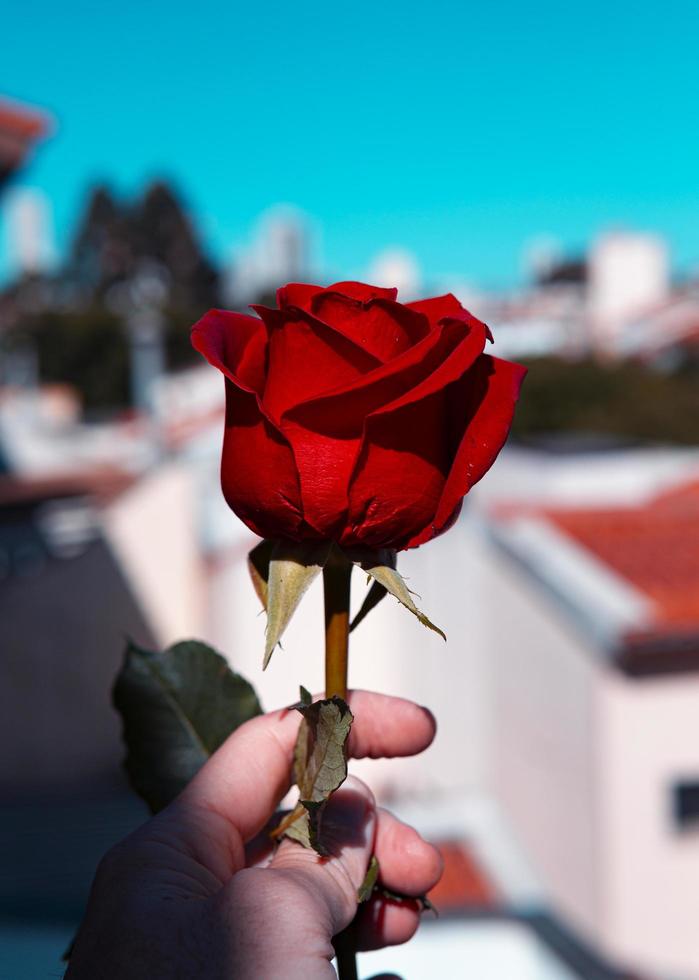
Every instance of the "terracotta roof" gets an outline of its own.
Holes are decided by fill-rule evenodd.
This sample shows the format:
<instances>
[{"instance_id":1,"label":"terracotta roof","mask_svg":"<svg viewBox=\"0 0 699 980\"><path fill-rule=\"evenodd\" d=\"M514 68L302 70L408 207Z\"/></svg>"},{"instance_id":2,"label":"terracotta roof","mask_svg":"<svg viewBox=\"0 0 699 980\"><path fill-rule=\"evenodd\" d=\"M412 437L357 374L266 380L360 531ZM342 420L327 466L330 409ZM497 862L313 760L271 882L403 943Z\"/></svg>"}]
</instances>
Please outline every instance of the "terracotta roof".
<instances>
[{"instance_id":1,"label":"terracotta roof","mask_svg":"<svg viewBox=\"0 0 699 980\"><path fill-rule=\"evenodd\" d=\"M579 510L548 509L545 514L552 522L643 593L654 603L654 631L680 634L699 629L699 481L693 481L663 494L641 507Z\"/></svg>"},{"instance_id":2,"label":"terracotta roof","mask_svg":"<svg viewBox=\"0 0 699 980\"><path fill-rule=\"evenodd\" d=\"M439 912L453 912L468 909L491 909L501 904L496 889L467 845L459 841L443 841L436 844L444 861L444 868L442 876L436 887L429 892L429 898Z\"/></svg>"},{"instance_id":3,"label":"terracotta roof","mask_svg":"<svg viewBox=\"0 0 699 980\"><path fill-rule=\"evenodd\" d=\"M48 133L49 125L48 117L38 112L0 98L0 172L9 173L16 169L22 164L33 144Z\"/></svg>"},{"instance_id":4,"label":"terracotta roof","mask_svg":"<svg viewBox=\"0 0 699 980\"><path fill-rule=\"evenodd\" d=\"M526 502L500 502L489 509L495 539L562 603L578 625L588 629L594 644L623 672L637 676L699 669L699 479L693 478L634 506L555 506Z\"/></svg>"}]
</instances>

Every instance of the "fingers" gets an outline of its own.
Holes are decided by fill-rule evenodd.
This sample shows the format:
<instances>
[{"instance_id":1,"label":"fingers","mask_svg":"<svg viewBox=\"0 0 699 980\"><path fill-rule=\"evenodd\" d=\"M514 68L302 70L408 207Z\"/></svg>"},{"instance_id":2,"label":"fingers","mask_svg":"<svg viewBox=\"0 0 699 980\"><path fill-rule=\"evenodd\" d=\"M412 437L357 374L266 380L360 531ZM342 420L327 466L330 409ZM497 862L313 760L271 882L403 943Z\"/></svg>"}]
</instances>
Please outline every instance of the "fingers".
<instances>
[{"instance_id":1,"label":"fingers","mask_svg":"<svg viewBox=\"0 0 699 980\"><path fill-rule=\"evenodd\" d=\"M443 865L441 856L435 847L422 839L416 831L386 811L380 809L374 850L380 865L380 882L392 891L415 897L425 894L434 887L441 876ZM356 929L359 949L368 950L403 943L410 939L417 929L421 919L418 902L394 902L376 893L368 903L360 908Z\"/></svg>"},{"instance_id":2,"label":"fingers","mask_svg":"<svg viewBox=\"0 0 699 980\"><path fill-rule=\"evenodd\" d=\"M375 852L379 862L381 871L381 881L389 890L416 897L425 894L435 886L441 877L443 869L443 860L437 848L423 839L415 829L401 821L388 811L381 809L379 813L375 847Z\"/></svg>"},{"instance_id":3,"label":"fingers","mask_svg":"<svg viewBox=\"0 0 699 980\"><path fill-rule=\"evenodd\" d=\"M236 731L203 767L181 797L182 801L214 811L231 822L246 842L257 833L269 818L289 785L292 754L300 719L299 713L286 709L255 718ZM435 733L435 720L429 711L403 699L362 691L351 692L348 699L355 718L349 741L349 752L354 758L413 755L430 745Z\"/></svg>"},{"instance_id":4,"label":"fingers","mask_svg":"<svg viewBox=\"0 0 699 980\"><path fill-rule=\"evenodd\" d=\"M329 852L329 857L322 858L313 851L302 847L290 840L283 841L269 865L269 870L302 876L309 891L313 893L327 912L331 925L330 937L348 926L357 910L357 892L364 879L374 845L376 826L376 813L373 795L366 785L351 775L343 785L331 798L323 817L323 843Z\"/></svg>"},{"instance_id":5,"label":"fingers","mask_svg":"<svg viewBox=\"0 0 699 980\"><path fill-rule=\"evenodd\" d=\"M420 924L421 914L417 902L396 902L375 894L368 902L359 909L355 926L355 932L357 947L360 951L370 951L393 945L399 945L408 941L414 936Z\"/></svg>"},{"instance_id":6,"label":"fingers","mask_svg":"<svg viewBox=\"0 0 699 980\"><path fill-rule=\"evenodd\" d=\"M375 837L376 815L373 796L364 784L350 777L345 784L331 799L323 818L324 841L332 852L330 857L320 858L316 853L290 841L283 842L268 867L247 869L237 873L212 903L212 914L232 925L230 961L236 966L236 977L251 980L261 977L288 977L294 980L336 976L329 963L333 955L332 937L348 925L356 912L356 892L363 879Z\"/></svg>"}]
</instances>

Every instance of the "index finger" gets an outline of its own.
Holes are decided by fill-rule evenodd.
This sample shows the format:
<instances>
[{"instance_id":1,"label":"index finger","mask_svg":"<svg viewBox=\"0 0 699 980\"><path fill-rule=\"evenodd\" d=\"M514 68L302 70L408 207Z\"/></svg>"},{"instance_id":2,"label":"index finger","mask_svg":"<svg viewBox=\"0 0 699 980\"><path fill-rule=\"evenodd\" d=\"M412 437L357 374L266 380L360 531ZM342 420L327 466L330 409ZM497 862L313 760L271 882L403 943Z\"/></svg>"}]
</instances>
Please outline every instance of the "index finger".
<instances>
[{"instance_id":1,"label":"index finger","mask_svg":"<svg viewBox=\"0 0 699 980\"><path fill-rule=\"evenodd\" d=\"M263 827L289 787L292 757L300 720L297 712L284 709L252 719L231 735L194 778L182 795L181 800L204 807L226 818L246 842ZM349 738L349 753L353 758L410 756L423 751L433 740L436 728L434 717L429 710L404 699L359 690L350 692L348 700L355 718Z\"/></svg>"}]
</instances>

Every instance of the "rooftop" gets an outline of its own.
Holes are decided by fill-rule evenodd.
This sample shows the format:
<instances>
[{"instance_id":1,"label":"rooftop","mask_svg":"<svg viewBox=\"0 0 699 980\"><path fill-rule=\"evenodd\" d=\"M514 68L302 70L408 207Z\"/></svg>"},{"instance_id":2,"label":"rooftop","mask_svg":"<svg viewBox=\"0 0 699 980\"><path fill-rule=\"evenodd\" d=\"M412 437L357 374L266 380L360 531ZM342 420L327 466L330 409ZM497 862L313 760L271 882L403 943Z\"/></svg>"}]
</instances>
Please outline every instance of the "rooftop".
<instances>
[{"instance_id":1,"label":"rooftop","mask_svg":"<svg viewBox=\"0 0 699 980\"><path fill-rule=\"evenodd\" d=\"M48 118L37 111L0 98L0 183L22 165L33 144L47 133L49 126Z\"/></svg>"},{"instance_id":2,"label":"rooftop","mask_svg":"<svg viewBox=\"0 0 699 980\"><path fill-rule=\"evenodd\" d=\"M501 505L492 513L494 538L562 601L620 668L633 674L656 673L699 668L699 478L693 476L626 505L618 500L606 506L598 500L583 507L580 503L561 505L545 501Z\"/></svg>"}]
</instances>

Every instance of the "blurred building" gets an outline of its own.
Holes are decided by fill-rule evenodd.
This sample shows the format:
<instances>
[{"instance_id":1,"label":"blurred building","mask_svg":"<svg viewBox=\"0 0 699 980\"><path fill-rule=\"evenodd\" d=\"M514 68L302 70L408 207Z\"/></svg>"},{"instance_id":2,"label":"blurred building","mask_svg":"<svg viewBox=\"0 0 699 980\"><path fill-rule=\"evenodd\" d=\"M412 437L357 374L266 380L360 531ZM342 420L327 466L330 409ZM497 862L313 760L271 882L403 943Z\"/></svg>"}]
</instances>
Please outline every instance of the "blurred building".
<instances>
[{"instance_id":1,"label":"blurred building","mask_svg":"<svg viewBox=\"0 0 699 980\"><path fill-rule=\"evenodd\" d=\"M699 694L699 454L658 451L552 461L521 458L519 492L486 507L486 524L492 546L481 565L487 591L497 596L488 661L491 703L490 786L553 906L588 940L618 963L675 977L699 977L699 956L693 910L699 884L699 743L696 737Z\"/></svg>"},{"instance_id":2,"label":"blurred building","mask_svg":"<svg viewBox=\"0 0 699 980\"><path fill-rule=\"evenodd\" d=\"M294 208L279 206L266 212L259 218L251 241L247 247L237 251L226 278L225 297L227 304L234 308L242 308L255 301L272 301L277 287L287 282L310 281L313 275L312 238L308 219Z\"/></svg>"},{"instance_id":3,"label":"blurred building","mask_svg":"<svg viewBox=\"0 0 699 980\"><path fill-rule=\"evenodd\" d=\"M586 255L569 257L551 254L545 262L537 261L532 285L514 292L487 297L477 312L493 326L496 345L495 352L507 357L563 356L570 358L589 356L610 360L632 357L641 360L675 366L685 355L686 338L696 335L698 306L691 284L671 285L667 243L657 235L615 231L600 234L592 243Z\"/></svg>"},{"instance_id":4,"label":"blurred building","mask_svg":"<svg viewBox=\"0 0 699 980\"><path fill-rule=\"evenodd\" d=\"M589 280L588 306L590 319L595 335L595 345L604 352L617 353L620 335L630 321L666 303L669 291L669 272L668 251L665 242L656 235L613 232L601 236L595 241L588 258Z\"/></svg>"}]
</instances>

